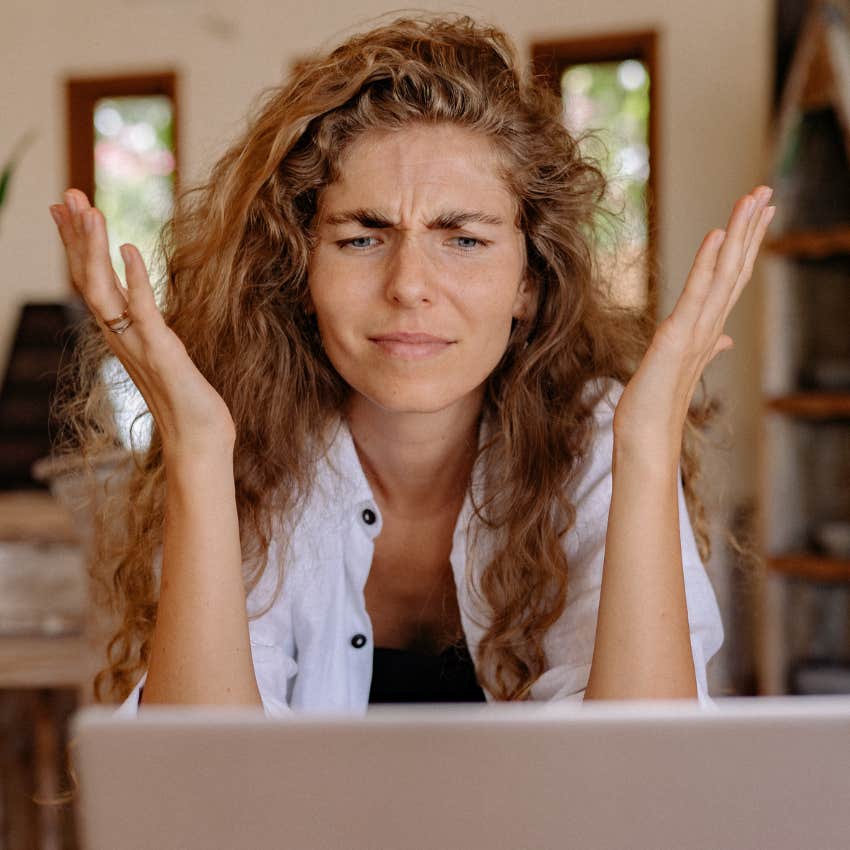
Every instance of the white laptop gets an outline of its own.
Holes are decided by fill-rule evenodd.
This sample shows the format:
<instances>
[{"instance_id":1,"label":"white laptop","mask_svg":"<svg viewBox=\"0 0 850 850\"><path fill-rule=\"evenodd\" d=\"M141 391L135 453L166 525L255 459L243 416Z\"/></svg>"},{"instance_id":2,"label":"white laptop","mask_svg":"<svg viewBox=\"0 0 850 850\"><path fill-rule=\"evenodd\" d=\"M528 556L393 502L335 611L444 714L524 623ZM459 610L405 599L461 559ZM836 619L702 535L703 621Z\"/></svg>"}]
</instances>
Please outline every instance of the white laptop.
<instances>
[{"instance_id":1,"label":"white laptop","mask_svg":"<svg viewBox=\"0 0 850 850\"><path fill-rule=\"evenodd\" d=\"M847 850L850 846L850 696L718 698L718 711L703 711L694 703L644 701L599 703L371 706L365 717L301 715L274 721L251 709L143 708L137 718L118 718L107 708L84 708L73 717L73 760L80 784L77 814L86 850L264 850L569 850Z\"/></svg>"}]
</instances>

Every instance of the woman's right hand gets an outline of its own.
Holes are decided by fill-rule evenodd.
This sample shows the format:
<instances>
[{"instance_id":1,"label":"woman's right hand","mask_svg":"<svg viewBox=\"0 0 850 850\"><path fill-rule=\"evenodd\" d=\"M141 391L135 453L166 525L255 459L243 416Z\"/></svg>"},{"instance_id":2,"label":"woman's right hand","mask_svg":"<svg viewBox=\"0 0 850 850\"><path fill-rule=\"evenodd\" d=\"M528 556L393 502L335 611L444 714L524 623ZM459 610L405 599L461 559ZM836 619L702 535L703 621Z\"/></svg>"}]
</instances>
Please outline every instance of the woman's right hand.
<instances>
[{"instance_id":1,"label":"woman's right hand","mask_svg":"<svg viewBox=\"0 0 850 850\"><path fill-rule=\"evenodd\" d=\"M75 188L64 192L65 203L50 207L66 251L73 283L100 326L109 347L121 362L146 402L160 432L165 456L183 457L199 450L220 448L235 440L235 426L225 402L195 366L180 339L165 323L157 307L146 267L139 251L129 243L122 246L127 282L126 290L113 269L109 253L105 219L100 211L90 205L85 194ZM132 322L122 334L111 330L105 322L121 315L126 309Z\"/></svg>"}]
</instances>

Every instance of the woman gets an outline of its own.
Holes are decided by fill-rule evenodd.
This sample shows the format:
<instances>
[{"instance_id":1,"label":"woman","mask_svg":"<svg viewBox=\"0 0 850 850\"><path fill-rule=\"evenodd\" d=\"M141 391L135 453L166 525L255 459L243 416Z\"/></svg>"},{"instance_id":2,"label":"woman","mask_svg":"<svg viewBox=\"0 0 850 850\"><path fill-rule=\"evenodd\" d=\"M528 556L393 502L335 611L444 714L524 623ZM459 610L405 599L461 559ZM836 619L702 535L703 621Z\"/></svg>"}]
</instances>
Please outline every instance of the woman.
<instances>
[{"instance_id":1,"label":"woman","mask_svg":"<svg viewBox=\"0 0 850 850\"><path fill-rule=\"evenodd\" d=\"M99 366L110 353L119 359L146 400L155 425L113 517L103 520L100 568L108 573L124 618L96 684L125 700L124 711L148 703L261 704L269 714L336 709L359 711L379 700L695 698L709 705L704 665L722 643L722 626L686 509L684 483L696 514L692 450L679 460L694 393L707 363L732 345L723 324L747 282L772 211L766 186L738 200L727 227L707 234L674 310L653 335L645 317L611 304L596 261L593 228L607 184L562 126L560 99L523 73L508 37L462 16L394 20L307 62L288 83L267 93L241 138L217 162L206 185L180 198L166 243L167 285L160 314L139 251L122 245L128 288L124 292L109 263L104 218L77 189L52 208L76 284L97 322L81 360L83 383L75 400L80 441L91 455L115 438Z\"/></svg>"}]
</instances>

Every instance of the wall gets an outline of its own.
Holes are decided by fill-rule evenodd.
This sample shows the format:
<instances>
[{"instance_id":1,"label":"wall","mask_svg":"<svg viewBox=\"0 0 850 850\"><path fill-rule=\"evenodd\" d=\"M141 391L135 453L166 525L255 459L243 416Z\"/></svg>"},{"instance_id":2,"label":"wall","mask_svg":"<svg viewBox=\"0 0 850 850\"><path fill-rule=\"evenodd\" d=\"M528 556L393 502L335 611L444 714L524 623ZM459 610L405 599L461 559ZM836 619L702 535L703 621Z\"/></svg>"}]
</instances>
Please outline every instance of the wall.
<instances>
[{"instance_id":1,"label":"wall","mask_svg":"<svg viewBox=\"0 0 850 850\"><path fill-rule=\"evenodd\" d=\"M40 135L20 166L0 226L0 369L5 361L18 306L24 300L48 300L62 296L66 278L64 253L47 209L67 187L63 79L67 75L132 72L176 66L182 74L182 166L187 180L198 179L242 122L248 104L262 87L273 85L305 48L333 43L379 14L396 8L377 0L361 0L356 10L332 0L313 0L308 4L242 0L237 7L194 0L125 0L113 3L4 0L0 29L8 34L0 60L0 159L4 158L23 129L35 126ZM713 227L725 225L735 199L766 178L764 152L768 131L773 49L772 5L766 0L676 0L646 0L626 5L620 0L543 0L520 4L512 0L494 0L486 6L425 3L420 8L464 11L505 27L526 54L532 40L649 28L660 30L661 157L660 162L660 254L663 315L671 311L704 234ZM711 451L706 475L722 513L754 492L758 381L757 327L759 270L726 324L736 344L706 370L710 391L723 397L729 409L728 425L734 441L729 451ZM710 566L721 599L724 593L723 553L720 546Z\"/></svg>"}]
</instances>

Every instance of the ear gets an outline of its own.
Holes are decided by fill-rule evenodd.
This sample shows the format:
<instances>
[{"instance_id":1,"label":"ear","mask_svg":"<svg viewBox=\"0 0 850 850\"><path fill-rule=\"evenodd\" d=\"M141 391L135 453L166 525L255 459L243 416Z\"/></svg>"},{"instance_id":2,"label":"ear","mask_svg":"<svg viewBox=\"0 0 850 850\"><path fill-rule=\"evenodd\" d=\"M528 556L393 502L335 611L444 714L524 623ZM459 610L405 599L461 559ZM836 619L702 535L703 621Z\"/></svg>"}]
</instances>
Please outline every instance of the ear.
<instances>
[{"instance_id":1,"label":"ear","mask_svg":"<svg viewBox=\"0 0 850 850\"><path fill-rule=\"evenodd\" d=\"M527 320L533 317L536 311L537 306L536 301L536 288L526 273L522 278L514 303L512 313L514 318L522 320Z\"/></svg>"}]
</instances>

